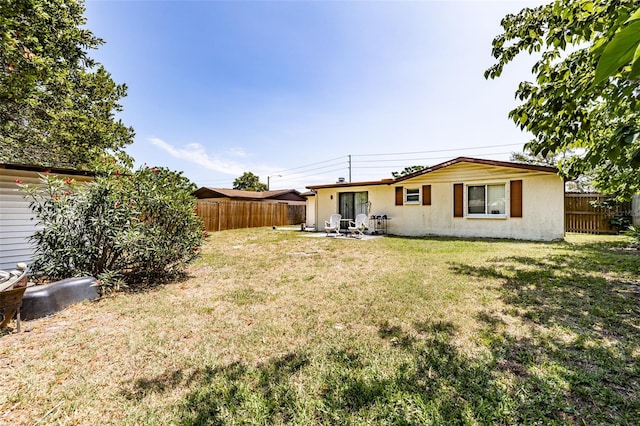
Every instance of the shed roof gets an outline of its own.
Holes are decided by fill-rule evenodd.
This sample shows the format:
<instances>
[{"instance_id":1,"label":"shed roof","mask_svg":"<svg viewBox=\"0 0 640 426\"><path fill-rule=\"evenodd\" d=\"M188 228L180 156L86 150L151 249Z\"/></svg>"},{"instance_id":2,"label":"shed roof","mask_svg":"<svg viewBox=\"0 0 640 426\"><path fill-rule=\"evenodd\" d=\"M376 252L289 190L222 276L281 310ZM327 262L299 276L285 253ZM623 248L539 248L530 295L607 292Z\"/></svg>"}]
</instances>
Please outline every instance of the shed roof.
<instances>
[{"instance_id":1,"label":"shed roof","mask_svg":"<svg viewBox=\"0 0 640 426\"><path fill-rule=\"evenodd\" d=\"M67 175L88 176L94 176L97 174L92 171L67 168L53 167L46 167L35 165L15 163L0 163L0 169L12 170L37 172L42 173L50 173Z\"/></svg>"}]
</instances>

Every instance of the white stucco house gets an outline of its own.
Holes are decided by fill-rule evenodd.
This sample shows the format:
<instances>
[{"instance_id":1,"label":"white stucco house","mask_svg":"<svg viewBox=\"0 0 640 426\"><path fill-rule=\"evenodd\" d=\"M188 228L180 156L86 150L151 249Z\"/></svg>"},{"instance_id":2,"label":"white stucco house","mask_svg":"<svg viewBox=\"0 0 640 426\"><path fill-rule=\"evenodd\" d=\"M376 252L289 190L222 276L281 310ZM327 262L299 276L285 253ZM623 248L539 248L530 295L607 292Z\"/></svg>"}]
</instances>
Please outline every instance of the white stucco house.
<instances>
[{"instance_id":1,"label":"white stucco house","mask_svg":"<svg viewBox=\"0 0 640 426\"><path fill-rule=\"evenodd\" d=\"M400 178L368 182L342 183L308 186L316 195L308 198L307 226L316 225L321 231L325 220L333 213L340 213L344 219L352 219L361 212L370 216L386 216L386 233L403 236L438 236L500 238L549 241L564 239L564 181L553 167L463 157L459 157Z\"/></svg>"},{"instance_id":2,"label":"white stucco house","mask_svg":"<svg viewBox=\"0 0 640 426\"><path fill-rule=\"evenodd\" d=\"M29 203L15 180L28 184L36 184L40 182L40 173L49 173L57 175L63 178L72 178L80 182L89 181L93 179L91 172L57 168L47 168L29 165L0 163L0 270L14 270L18 262L30 263L34 250L29 240L36 230L36 223L32 219L32 213L29 207Z\"/></svg>"}]
</instances>

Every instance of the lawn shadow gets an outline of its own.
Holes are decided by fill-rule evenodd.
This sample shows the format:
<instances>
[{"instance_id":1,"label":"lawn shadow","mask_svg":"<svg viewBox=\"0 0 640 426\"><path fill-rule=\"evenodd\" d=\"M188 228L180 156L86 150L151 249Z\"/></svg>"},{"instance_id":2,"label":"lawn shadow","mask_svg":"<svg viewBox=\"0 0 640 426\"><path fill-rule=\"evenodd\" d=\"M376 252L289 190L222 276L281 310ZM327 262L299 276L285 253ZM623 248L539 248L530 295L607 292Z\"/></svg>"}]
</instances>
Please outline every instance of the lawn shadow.
<instances>
[{"instance_id":1,"label":"lawn shadow","mask_svg":"<svg viewBox=\"0 0 640 426\"><path fill-rule=\"evenodd\" d=\"M174 406L172 423L184 425L263 424L476 424L520 424L530 422L546 423L553 418L538 410L522 410L520 396L499 380L496 363L490 358L478 358L460 351L452 342L457 331L454 325L448 322L418 322L410 330L385 322L379 326L378 334L381 340L377 348L348 344L327 347L320 353L293 352L255 366L239 362L223 366L201 368L188 377L174 372L149 380L138 380L124 396L135 396L142 405L145 395L166 392L174 386L184 386L190 390L180 403Z\"/></svg>"},{"instance_id":2,"label":"lawn shadow","mask_svg":"<svg viewBox=\"0 0 640 426\"><path fill-rule=\"evenodd\" d=\"M492 259L482 267L457 263L449 265L455 272L475 277L498 279L502 284L500 289L501 297L507 306L503 313L482 312L477 318L484 325L480 338L490 347L499 368L517 379L522 394L528 396L522 403L549 413L549 419L592 424L640 424L640 418L640 332L640 282L636 274L640 269L640 256L616 249L612 244L599 243L574 246L562 244L560 251L541 258L512 256ZM513 335L502 319L505 315L513 317L524 324L529 333Z\"/></svg>"},{"instance_id":3,"label":"lawn shadow","mask_svg":"<svg viewBox=\"0 0 640 426\"><path fill-rule=\"evenodd\" d=\"M154 278L152 279L140 277L134 278L134 281L123 286L117 291L120 292L132 294L153 292L167 285L175 285L187 282L192 279L196 278L195 276L186 271L176 271L160 278Z\"/></svg>"},{"instance_id":4,"label":"lawn shadow","mask_svg":"<svg viewBox=\"0 0 640 426\"><path fill-rule=\"evenodd\" d=\"M165 394L177 387L184 389L185 396L169 410L172 416L167 423L184 425L267 424L530 424L640 424L640 331L638 300L634 275L640 268L640 257L613 250L606 244L574 246L562 243L555 252L543 257L513 256L491 259L481 266L452 263L449 268L460 274L499 281L499 294L506 307L504 312L481 311L476 317L481 331L474 336L481 350L477 353L461 350L455 341L460 332L454 323L445 321L422 321L408 326L385 321L377 325L377 342L366 344L358 340L336 340L273 357L259 364L236 362L225 365L204 365L188 375L180 371L171 371L152 378L140 379L129 385L123 397L133 399L142 407L148 396ZM527 331L516 334L512 321Z\"/></svg>"}]
</instances>

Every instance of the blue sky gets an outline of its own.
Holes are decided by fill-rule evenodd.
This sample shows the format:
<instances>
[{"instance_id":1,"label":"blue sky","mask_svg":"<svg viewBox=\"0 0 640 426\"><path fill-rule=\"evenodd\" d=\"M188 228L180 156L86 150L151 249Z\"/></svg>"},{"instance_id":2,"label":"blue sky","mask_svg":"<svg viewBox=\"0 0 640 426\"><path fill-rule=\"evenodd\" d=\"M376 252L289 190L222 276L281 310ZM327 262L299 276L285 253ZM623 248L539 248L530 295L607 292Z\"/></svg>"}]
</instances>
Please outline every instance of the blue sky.
<instances>
[{"instance_id":1,"label":"blue sky","mask_svg":"<svg viewBox=\"0 0 640 426\"><path fill-rule=\"evenodd\" d=\"M351 155L351 181L379 180L410 165L433 165L461 155L508 161L511 151L520 151L530 135L521 132L506 115L516 104L514 93L520 80L530 80L531 58L522 58L510 66L499 80L485 80L482 72L492 64L491 41L500 31L499 21L507 14L541 3L534 1L221 1L86 1L87 27L107 42L90 55L103 64L117 82L129 86L120 118L137 132L134 144L126 149L141 164L164 166L181 171L199 186L231 187L234 179L249 170L274 189L295 188L303 191L306 185L335 182L340 176L349 179L349 159Z\"/></svg>"}]
</instances>

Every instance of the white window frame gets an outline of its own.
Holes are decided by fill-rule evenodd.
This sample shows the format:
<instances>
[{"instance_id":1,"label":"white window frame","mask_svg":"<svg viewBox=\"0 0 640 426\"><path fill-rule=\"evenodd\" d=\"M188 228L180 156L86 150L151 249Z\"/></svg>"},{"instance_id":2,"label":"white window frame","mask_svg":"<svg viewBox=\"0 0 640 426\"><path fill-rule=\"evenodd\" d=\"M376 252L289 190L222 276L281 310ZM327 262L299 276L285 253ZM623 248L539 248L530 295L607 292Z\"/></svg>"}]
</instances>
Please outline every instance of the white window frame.
<instances>
[{"instance_id":1,"label":"white window frame","mask_svg":"<svg viewBox=\"0 0 640 426\"><path fill-rule=\"evenodd\" d=\"M474 218L489 219L506 219L507 217L508 195L507 184L504 182L492 182L488 183L482 183L466 184L465 187L464 197L465 207L465 216L472 219ZM504 213L491 213L488 209L489 198L488 193L488 186L502 186L504 189ZM470 213L469 208L469 187L484 187L484 213Z\"/></svg>"},{"instance_id":2,"label":"white window frame","mask_svg":"<svg viewBox=\"0 0 640 426\"><path fill-rule=\"evenodd\" d=\"M422 195L420 187L415 188L405 187L404 190L404 204L420 204ZM417 197L417 199L413 200L409 200L410 195L412 197ZM408 192L411 191L411 194Z\"/></svg>"}]
</instances>

